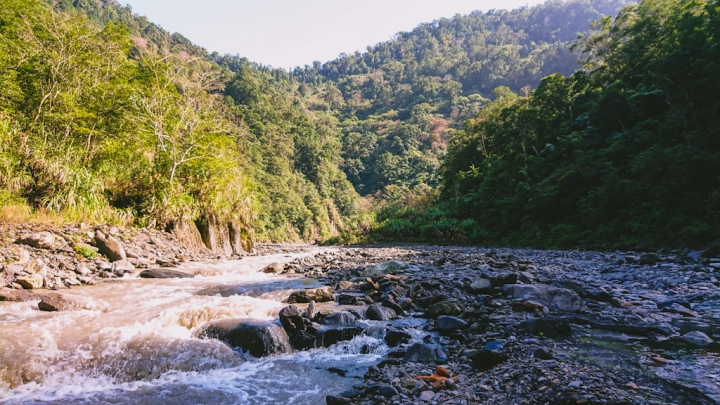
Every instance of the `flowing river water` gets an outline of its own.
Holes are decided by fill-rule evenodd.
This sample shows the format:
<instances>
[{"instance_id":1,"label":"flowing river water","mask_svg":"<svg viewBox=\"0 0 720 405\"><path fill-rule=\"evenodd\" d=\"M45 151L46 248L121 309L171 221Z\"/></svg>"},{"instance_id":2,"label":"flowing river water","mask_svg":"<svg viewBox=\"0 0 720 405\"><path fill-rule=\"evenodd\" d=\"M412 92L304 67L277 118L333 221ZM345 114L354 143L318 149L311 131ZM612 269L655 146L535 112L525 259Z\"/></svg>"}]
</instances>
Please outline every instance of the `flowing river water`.
<instances>
[{"instance_id":1,"label":"flowing river water","mask_svg":"<svg viewBox=\"0 0 720 405\"><path fill-rule=\"evenodd\" d=\"M332 347L254 360L219 341L197 339L192 333L208 321L226 318L276 319L279 310L283 308L280 291L318 286L317 282L296 277L268 275L258 271L270 263L283 263L320 252L317 248L304 253L278 254L210 264L189 264L178 269L198 275L190 279L133 279L74 289L69 293L86 296L110 306L106 311L43 312L38 309L37 302L0 303L0 403L7 404L158 404L314 404L323 403L326 395L338 393L359 382L367 367L378 362L388 350L381 338L362 336ZM343 378L327 369L341 366L347 373Z\"/></svg>"}]
</instances>

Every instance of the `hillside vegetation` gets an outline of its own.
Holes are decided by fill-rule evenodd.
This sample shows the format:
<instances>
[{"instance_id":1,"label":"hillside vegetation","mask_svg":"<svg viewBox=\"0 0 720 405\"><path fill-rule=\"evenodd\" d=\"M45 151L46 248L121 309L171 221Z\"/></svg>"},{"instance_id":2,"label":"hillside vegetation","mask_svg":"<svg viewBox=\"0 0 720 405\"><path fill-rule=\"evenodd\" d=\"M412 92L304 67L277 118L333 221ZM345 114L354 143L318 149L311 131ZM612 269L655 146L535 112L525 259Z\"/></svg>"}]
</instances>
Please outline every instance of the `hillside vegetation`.
<instances>
[{"instance_id":1,"label":"hillside vegetation","mask_svg":"<svg viewBox=\"0 0 720 405\"><path fill-rule=\"evenodd\" d=\"M706 243L720 236L720 138L718 134L720 99L720 5L717 1L653 0L624 8L616 17L604 18L599 24L600 30L584 42L585 67L568 77L558 74L547 76L531 94L519 95L504 86L495 90L495 98L474 118L466 123L466 129L453 135L443 165L440 200L409 198L382 211L376 237L451 241L455 240L552 246L632 246L637 243L688 245Z\"/></svg>"}]
</instances>

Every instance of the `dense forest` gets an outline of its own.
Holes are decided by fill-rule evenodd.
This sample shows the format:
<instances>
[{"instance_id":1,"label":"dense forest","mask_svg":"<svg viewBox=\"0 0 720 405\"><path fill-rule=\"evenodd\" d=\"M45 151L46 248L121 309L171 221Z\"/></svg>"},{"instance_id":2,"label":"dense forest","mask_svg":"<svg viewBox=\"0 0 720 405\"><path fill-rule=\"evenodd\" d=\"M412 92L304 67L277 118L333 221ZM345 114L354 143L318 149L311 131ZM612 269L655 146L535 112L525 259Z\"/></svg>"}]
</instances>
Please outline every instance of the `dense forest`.
<instances>
[{"instance_id":1,"label":"dense forest","mask_svg":"<svg viewBox=\"0 0 720 405\"><path fill-rule=\"evenodd\" d=\"M172 34L112 0L2 0L0 11L0 216L5 220L32 220L107 222L167 228L189 220L201 226L225 222L248 238L272 241L311 240L341 234L336 240L389 240L495 243L547 246L619 246L643 242L688 245L717 239L720 222L720 141L716 133L718 81L718 0L665 0L634 2L622 0L556 0L511 11L495 10L433 21L361 52L287 71L259 65L241 57L209 53L178 33Z\"/></svg>"},{"instance_id":2,"label":"dense forest","mask_svg":"<svg viewBox=\"0 0 720 405\"><path fill-rule=\"evenodd\" d=\"M439 199L415 198L386 208L380 215L380 226L375 230L379 236L554 246L633 246L638 243L688 245L707 243L720 235L720 137L718 131L720 104L720 3L716 1L676 0L652 0L624 8L617 16L604 18L597 23L599 30L579 44L584 56L584 68L567 77L557 73L544 78L535 91L520 95L505 86L495 90L494 100L452 137L442 168L441 195Z\"/></svg>"}]
</instances>

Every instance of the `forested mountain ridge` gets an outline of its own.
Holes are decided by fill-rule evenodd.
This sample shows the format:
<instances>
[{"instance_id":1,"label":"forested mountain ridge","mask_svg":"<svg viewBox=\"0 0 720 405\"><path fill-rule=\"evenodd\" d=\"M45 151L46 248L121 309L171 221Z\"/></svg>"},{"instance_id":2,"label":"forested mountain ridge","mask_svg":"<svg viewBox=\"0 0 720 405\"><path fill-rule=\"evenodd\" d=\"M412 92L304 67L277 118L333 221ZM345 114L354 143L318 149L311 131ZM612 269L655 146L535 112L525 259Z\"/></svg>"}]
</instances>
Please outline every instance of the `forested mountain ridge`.
<instances>
[{"instance_id":1,"label":"forested mountain ridge","mask_svg":"<svg viewBox=\"0 0 720 405\"><path fill-rule=\"evenodd\" d=\"M318 103L310 104L311 109L330 109L339 117L343 134L344 171L361 194L375 193L388 185L411 187L421 184L436 185L439 162L452 132L459 129L483 107L497 87L506 86L517 92L526 92L536 87L541 78L553 73L570 75L579 67L578 54L569 50L580 34L588 32L591 22L607 15L614 15L628 2L621 0L556 0L511 11L497 10L460 15L421 25L411 32L400 33L392 40L367 48L366 52L347 55L323 64L318 63L293 72L304 84L303 93L316 91Z\"/></svg>"},{"instance_id":2,"label":"forested mountain ridge","mask_svg":"<svg viewBox=\"0 0 720 405\"><path fill-rule=\"evenodd\" d=\"M389 237L454 240L548 246L633 246L637 243L663 245L688 246L708 244L720 236L720 139L717 132L720 107L720 1L655 0L624 8L617 16L603 19L600 30L584 43L585 68L568 77L556 74L544 78L536 90L523 97L506 88L498 88L494 101L452 138L442 169L441 201L414 205L406 201L381 213L378 234Z\"/></svg>"}]
</instances>

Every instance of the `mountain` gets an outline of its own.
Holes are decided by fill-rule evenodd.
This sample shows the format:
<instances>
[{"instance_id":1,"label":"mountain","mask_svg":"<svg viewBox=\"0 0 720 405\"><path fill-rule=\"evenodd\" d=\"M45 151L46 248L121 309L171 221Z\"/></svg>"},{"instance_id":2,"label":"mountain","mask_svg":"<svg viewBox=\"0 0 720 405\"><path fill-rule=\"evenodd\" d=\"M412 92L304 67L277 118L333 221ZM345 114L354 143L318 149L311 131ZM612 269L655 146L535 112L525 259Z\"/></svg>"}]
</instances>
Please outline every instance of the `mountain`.
<instances>
[{"instance_id":1,"label":"mountain","mask_svg":"<svg viewBox=\"0 0 720 405\"><path fill-rule=\"evenodd\" d=\"M554 0L539 5L510 11L498 10L472 13L421 25L411 32L398 33L393 40L367 48L367 52L344 55L333 61L297 69L293 73L304 85L305 92L315 90L314 99L309 105L310 110L332 110L340 121L344 162L343 169L360 194L372 194L389 185L413 187L419 184L437 185L440 159L453 132L462 128L465 121L473 117L491 99L494 88L505 86L517 92L527 92L536 87L541 78L553 73L569 75L579 67L579 55L569 50L581 34L589 32L591 22L607 15L613 15L628 2L621 0Z\"/></svg>"}]
</instances>

